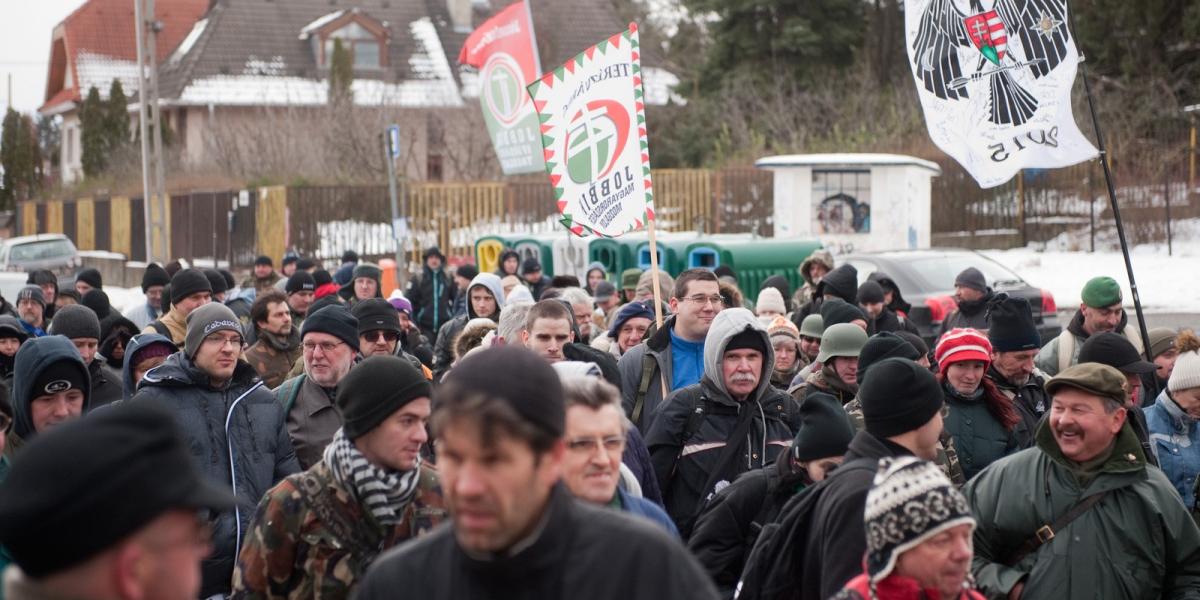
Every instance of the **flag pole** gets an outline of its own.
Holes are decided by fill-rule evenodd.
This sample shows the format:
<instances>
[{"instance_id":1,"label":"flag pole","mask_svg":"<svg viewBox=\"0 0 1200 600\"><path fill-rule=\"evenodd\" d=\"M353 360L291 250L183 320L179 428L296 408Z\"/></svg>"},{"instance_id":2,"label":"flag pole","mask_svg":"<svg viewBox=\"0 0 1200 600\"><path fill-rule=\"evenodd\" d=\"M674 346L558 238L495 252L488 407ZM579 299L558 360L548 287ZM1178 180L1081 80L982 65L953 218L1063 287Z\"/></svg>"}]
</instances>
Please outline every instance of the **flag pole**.
<instances>
[{"instance_id":1,"label":"flag pole","mask_svg":"<svg viewBox=\"0 0 1200 600\"><path fill-rule=\"evenodd\" d=\"M662 305L658 258L655 229L655 218L647 219L647 226L651 267L653 296L656 328L661 329L663 325Z\"/></svg>"},{"instance_id":2,"label":"flag pole","mask_svg":"<svg viewBox=\"0 0 1200 600\"><path fill-rule=\"evenodd\" d=\"M1107 189L1129 281L1143 347L1142 349L1148 361L1153 362L1152 351L1149 344L1149 337L1139 293L1133 269L1128 245L1107 152L1106 145L1098 117L1087 73L1086 58L1079 44L1074 16L1074 11L1068 6L1068 16L1072 33L1079 56L1078 63L1089 110L1097 140L1098 151L1105 178Z\"/></svg>"}]
</instances>

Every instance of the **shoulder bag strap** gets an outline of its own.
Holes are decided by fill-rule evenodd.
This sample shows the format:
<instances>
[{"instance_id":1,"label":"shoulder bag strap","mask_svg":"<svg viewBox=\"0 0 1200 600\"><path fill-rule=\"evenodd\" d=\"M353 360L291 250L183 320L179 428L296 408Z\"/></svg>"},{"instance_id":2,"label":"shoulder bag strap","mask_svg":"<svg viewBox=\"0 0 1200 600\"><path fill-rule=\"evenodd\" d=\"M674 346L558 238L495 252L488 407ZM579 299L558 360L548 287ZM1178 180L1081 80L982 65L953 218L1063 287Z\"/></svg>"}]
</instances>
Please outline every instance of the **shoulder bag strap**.
<instances>
[{"instance_id":1,"label":"shoulder bag strap","mask_svg":"<svg viewBox=\"0 0 1200 600\"><path fill-rule=\"evenodd\" d=\"M650 354L648 348L646 352L643 356L641 376L635 398L634 406L631 419L635 425L640 423L641 416L644 409L644 401L650 384L652 380L652 374L656 364L654 357ZM666 388L664 388L663 395L666 396Z\"/></svg>"},{"instance_id":2,"label":"shoulder bag strap","mask_svg":"<svg viewBox=\"0 0 1200 600\"><path fill-rule=\"evenodd\" d=\"M1040 528L1008 557L1004 564L1012 567L1019 563L1025 557L1053 539L1058 531L1060 531L1097 504L1108 494L1109 490L1088 497L1077 503L1069 510L1051 523Z\"/></svg>"}]
</instances>

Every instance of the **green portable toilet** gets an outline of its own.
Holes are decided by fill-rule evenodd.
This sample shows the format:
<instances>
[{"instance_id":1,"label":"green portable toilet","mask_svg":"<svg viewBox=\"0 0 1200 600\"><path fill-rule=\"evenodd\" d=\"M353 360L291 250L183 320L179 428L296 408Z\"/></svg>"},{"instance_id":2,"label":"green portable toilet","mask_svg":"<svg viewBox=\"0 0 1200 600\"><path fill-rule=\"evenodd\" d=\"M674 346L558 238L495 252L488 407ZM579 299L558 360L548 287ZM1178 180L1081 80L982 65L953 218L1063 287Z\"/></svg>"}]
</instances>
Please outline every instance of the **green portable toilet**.
<instances>
[{"instance_id":1,"label":"green portable toilet","mask_svg":"<svg viewBox=\"0 0 1200 600\"><path fill-rule=\"evenodd\" d=\"M640 241L626 236L621 238L596 238L589 244L589 262L598 262L605 266L606 271L614 275L614 282L619 285L619 279L622 272L629 268L637 267L636 258L636 244Z\"/></svg>"},{"instance_id":2,"label":"green portable toilet","mask_svg":"<svg viewBox=\"0 0 1200 600\"><path fill-rule=\"evenodd\" d=\"M737 273L739 287L747 295L756 294L764 281L771 276L780 275L786 278L794 291L803 283L797 269L804 259L822 247L820 241L805 239L781 239L760 238L735 240L707 240L690 244L687 251L687 262L690 267L714 268L725 264Z\"/></svg>"},{"instance_id":3,"label":"green portable toilet","mask_svg":"<svg viewBox=\"0 0 1200 600\"><path fill-rule=\"evenodd\" d=\"M499 259L505 248L511 247L511 240L505 237L494 235L489 235L478 238L475 244L476 265L480 273L493 273L499 270Z\"/></svg>"},{"instance_id":4,"label":"green portable toilet","mask_svg":"<svg viewBox=\"0 0 1200 600\"><path fill-rule=\"evenodd\" d=\"M673 277L677 277L681 272L687 269L687 248L698 239L694 232L685 235L667 236L660 234L656 235L656 244L658 251L659 267ZM637 267L646 270L651 269L649 240L638 244L636 255Z\"/></svg>"},{"instance_id":5,"label":"green portable toilet","mask_svg":"<svg viewBox=\"0 0 1200 600\"><path fill-rule=\"evenodd\" d=\"M570 234L565 228L553 233L533 234L521 236L513 236L512 241L512 247L520 256L522 263L529 258L536 258L541 265L543 274L549 277L555 277L553 253L553 241Z\"/></svg>"}]
</instances>

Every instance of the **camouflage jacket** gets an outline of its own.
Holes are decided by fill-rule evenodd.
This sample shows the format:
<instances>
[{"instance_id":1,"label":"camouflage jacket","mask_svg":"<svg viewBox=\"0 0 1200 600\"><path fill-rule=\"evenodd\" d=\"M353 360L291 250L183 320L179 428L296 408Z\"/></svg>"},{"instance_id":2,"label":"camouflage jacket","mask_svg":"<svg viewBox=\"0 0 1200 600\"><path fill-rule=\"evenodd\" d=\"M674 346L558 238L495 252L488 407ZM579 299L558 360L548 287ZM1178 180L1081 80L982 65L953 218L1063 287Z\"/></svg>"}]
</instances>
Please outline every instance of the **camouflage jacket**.
<instances>
[{"instance_id":1,"label":"camouflage jacket","mask_svg":"<svg viewBox=\"0 0 1200 600\"><path fill-rule=\"evenodd\" d=\"M943 428L939 438L938 456L935 462L941 467L943 471L956 486L962 486L967 482L959 461L958 454L955 448L952 436ZM861 402L856 398L844 406L857 431L862 431L865 427L864 419L862 411ZM943 405L942 414L944 420L948 414L948 407Z\"/></svg>"},{"instance_id":2,"label":"camouflage jacket","mask_svg":"<svg viewBox=\"0 0 1200 600\"><path fill-rule=\"evenodd\" d=\"M438 474L434 465L423 464L418 491L400 523L385 532L334 478L324 459L306 471L287 477L267 493L257 507L234 571L232 599L310 599L333 600L347 598L370 564L382 551L429 532L446 518ZM332 511L331 524L318 513Z\"/></svg>"},{"instance_id":3,"label":"camouflage jacket","mask_svg":"<svg viewBox=\"0 0 1200 600\"><path fill-rule=\"evenodd\" d=\"M271 389L277 388L287 377L288 372L302 353L299 332L294 326L285 340L264 330L259 332L258 341L245 351L245 358L264 381L265 386Z\"/></svg>"},{"instance_id":4,"label":"camouflage jacket","mask_svg":"<svg viewBox=\"0 0 1200 600\"><path fill-rule=\"evenodd\" d=\"M824 365L820 370L812 372L807 376L804 382L787 391L798 403L802 403L810 391L817 391L826 393L834 397L844 406L856 397L857 386L851 386L838 379L832 365Z\"/></svg>"}]
</instances>

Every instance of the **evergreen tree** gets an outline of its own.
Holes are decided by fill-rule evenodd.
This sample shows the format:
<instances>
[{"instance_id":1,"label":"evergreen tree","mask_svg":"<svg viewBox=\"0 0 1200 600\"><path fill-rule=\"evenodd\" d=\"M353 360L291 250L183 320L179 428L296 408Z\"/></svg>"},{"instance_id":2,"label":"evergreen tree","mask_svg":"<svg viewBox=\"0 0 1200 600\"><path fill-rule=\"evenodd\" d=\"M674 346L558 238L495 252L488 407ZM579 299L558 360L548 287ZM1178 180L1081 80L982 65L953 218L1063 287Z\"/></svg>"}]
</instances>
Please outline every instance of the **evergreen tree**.
<instances>
[{"instance_id":1,"label":"evergreen tree","mask_svg":"<svg viewBox=\"0 0 1200 600\"><path fill-rule=\"evenodd\" d=\"M11 209L15 201L28 198L39 188L41 166L40 153L37 144L36 134L32 119L9 108L2 122L3 131L0 135L0 165L4 170L0 192L0 208Z\"/></svg>"},{"instance_id":2,"label":"evergreen tree","mask_svg":"<svg viewBox=\"0 0 1200 600\"><path fill-rule=\"evenodd\" d=\"M84 174L88 177L93 177L102 173L107 165L107 147L108 137L106 126L108 120L106 116L107 110L96 87L92 85L80 109L82 155L81 160Z\"/></svg>"},{"instance_id":3,"label":"evergreen tree","mask_svg":"<svg viewBox=\"0 0 1200 600\"><path fill-rule=\"evenodd\" d=\"M353 56L352 51L346 48L341 39L334 39L332 54L330 58L329 89L328 97L330 105L337 105L352 100L353 62Z\"/></svg>"},{"instance_id":4,"label":"evergreen tree","mask_svg":"<svg viewBox=\"0 0 1200 600\"><path fill-rule=\"evenodd\" d=\"M129 101L119 80L114 79L110 88L109 98L105 107L105 122L106 144L109 155L124 149L129 143L131 138L129 114L127 108Z\"/></svg>"}]
</instances>

